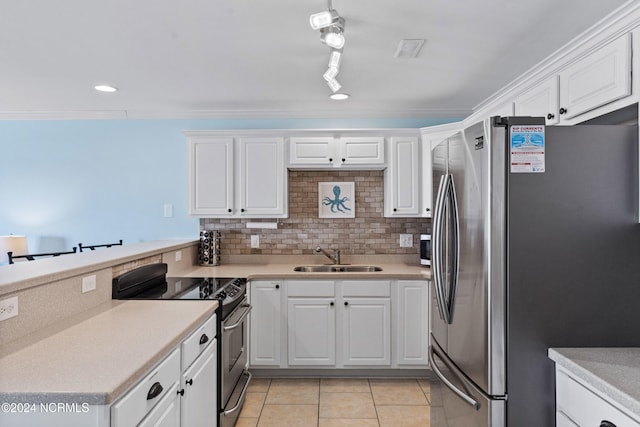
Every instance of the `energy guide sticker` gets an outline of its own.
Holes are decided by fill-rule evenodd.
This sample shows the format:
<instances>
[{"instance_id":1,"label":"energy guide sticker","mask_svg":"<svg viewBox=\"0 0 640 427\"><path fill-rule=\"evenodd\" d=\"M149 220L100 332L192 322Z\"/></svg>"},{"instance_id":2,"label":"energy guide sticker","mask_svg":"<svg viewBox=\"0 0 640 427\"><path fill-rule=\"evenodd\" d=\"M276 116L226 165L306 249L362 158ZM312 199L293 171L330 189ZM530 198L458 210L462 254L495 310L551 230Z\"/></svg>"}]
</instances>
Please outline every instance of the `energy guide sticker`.
<instances>
[{"instance_id":1,"label":"energy guide sticker","mask_svg":"<svg viewBox=\"0 0 640 427\"><path fill-rule=\"evenodd\" d=\"M510 131L511 173L541 173L545 172L545 125L520 125L518 126L511 126Z\"/></svg>"}]
</instances>

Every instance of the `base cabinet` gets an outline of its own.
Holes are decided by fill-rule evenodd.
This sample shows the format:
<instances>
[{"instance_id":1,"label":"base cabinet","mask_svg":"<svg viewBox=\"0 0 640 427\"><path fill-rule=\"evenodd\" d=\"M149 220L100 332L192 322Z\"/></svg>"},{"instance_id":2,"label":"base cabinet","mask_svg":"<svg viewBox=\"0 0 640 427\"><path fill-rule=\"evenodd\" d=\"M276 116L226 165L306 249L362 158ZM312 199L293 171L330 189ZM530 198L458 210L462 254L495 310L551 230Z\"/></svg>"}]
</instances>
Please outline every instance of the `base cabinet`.
<instances>
[{"instance_id":1,"label":"base cabinet","mask_svg":"<svg viewBox=\"0 0 640 427\"><path fill-rule=\"evenodd\" d=\"M214 339L207 348L185 372L183 372L181 380L182 393L181 398L181 426L192 426L196 427L201 426L216 426L217 420L216 394L217 380L217 365L216 340Z\"/></svg>"},{"instance_id":2,"label":"base cabinet","mask_svg":"<svg viewBox=\"0 0 640 427\"><path fill-rule=\"evenodd\" d=\"M633 417L619 403L612 401L593 388L560 367L556 366L556 420L557 426L582 427L596 426L609 427L640 427L640 420Z\"/></svg>"},{"instance_id":3,"label":"base cabinet","mask_svg":"<svg viewBox=\"0 0 640 427\"><path fill-rule=\"evenodd\" d=\"M252 281L249 285L252 308L250 323L250 366L256 368L427 368L428 312L428 282L423 280L298 280Z\"/></svg>"}]
</instances>

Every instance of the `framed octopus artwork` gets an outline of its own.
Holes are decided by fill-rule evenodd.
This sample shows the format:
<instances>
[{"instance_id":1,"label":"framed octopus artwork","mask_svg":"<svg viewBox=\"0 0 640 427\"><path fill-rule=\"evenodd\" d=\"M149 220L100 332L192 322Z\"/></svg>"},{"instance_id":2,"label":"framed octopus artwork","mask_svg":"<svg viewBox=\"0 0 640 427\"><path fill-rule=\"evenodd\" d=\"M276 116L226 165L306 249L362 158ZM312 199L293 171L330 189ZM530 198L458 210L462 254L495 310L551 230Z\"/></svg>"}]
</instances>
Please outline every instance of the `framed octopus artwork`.
<instances>
[{"instance_id":1,"label":"framed octopus artwork","mask_svg":"<svg viewBox=\"0 0 640 427\"><path fill-rule=\"evenodd\" d=\"M355 182L318 182L318 206L319 218L355 218Z\"/></svg>"}]
</instances>

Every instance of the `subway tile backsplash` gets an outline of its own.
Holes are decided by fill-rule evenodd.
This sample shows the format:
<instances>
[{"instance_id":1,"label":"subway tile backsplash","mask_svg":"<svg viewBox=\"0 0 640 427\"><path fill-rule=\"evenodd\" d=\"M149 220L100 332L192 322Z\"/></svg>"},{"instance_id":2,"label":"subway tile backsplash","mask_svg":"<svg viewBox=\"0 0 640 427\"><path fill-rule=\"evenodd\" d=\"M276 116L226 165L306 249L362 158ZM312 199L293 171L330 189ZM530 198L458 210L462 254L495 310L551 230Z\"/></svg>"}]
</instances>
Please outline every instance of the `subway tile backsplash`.
<instances>
[{"instance_id":1,"label":"subway tile backsplash","mask_svg":"<svg viewBox=\"0 0 640 427\"><path fill-rule=\"evenodd\" d=\"M383 171L289 171L289 218L277 219L279 229L246 229L246 222L273 222L277 220L235 219L200 219L200 230L220 230L222 242L221 249L222 255L243 255L254 254L277 255L305 255L312 254L315 247L320 245L326 248L339 247L344 255L418 254L419 234L431 231L431 220L427 218L384 218L384 188ZM342 218L334 219L318 218L318 182L355 182L355 199L356 211L355 218ZM413 248L399 248L399 234L413 234ZM251 235L260 235L260 249L251 249Z\"/></svg>"}]
</instances>

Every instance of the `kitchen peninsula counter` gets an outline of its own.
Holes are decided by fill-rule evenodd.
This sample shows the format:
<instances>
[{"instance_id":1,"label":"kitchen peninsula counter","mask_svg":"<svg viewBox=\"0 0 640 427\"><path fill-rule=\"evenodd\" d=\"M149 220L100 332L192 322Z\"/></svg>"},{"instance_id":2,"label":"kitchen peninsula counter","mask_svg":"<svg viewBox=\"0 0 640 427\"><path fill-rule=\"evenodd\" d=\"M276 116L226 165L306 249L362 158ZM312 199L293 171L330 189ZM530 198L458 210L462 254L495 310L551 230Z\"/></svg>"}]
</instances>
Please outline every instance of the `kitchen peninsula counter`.
<instances>
[{"instance_id":1,"label":"kitchen peninsula counter","mask_svg":"<svg viewBox=\"0 0 640 427\"><path fill-rule=\"evenodd\" d=\"M563 368L578 379L622 406L632 413L635 417L640 419L640 348L549 348L548 355L558 366Z\"/></svg>"},{"instance_id":2,"label":"kitchen peninsula counter","mask_svg":"<svg viewBox=\"0 0 640 427\"><path fill-rule=\"evenodd\" d=\"M33 343L0 359L0 403L38 404L43 403L70 403L96 405L108 405L118 398L175 348L190 333L215 312L218 305L217 301L162 301L132 300L128 301L112 301L92 310L92 316Z\"/></svg>"}]
</instances>

